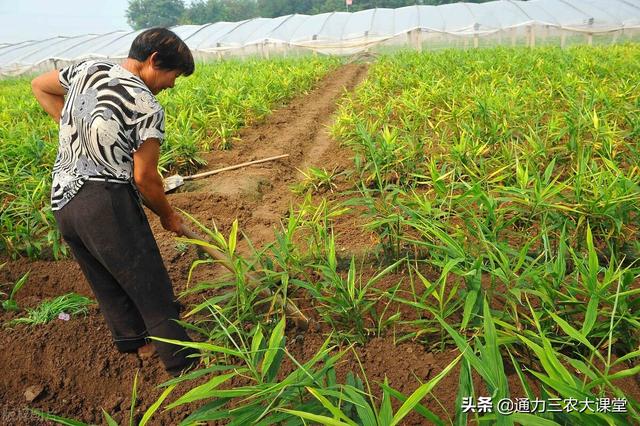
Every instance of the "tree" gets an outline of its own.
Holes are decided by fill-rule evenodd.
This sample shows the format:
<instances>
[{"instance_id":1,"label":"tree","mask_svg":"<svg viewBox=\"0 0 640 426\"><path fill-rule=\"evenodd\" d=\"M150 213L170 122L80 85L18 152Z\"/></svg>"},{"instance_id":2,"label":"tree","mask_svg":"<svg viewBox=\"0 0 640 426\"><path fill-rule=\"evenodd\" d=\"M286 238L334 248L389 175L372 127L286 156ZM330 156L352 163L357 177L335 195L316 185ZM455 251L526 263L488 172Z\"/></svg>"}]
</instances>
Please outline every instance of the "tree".
<instances>
[{"instance_id":1,"label":"tree","mask_svg":"<svg viewBox=\"0 0 640 426\"><path fill-rule=\"evenodd\" d=\"M187 24L204 24L222 21L226 20L225 11L225 7L221 0L210 0L206 1L200 0L191 3L184 13L181 22Z\"/></svg>"},{"instance_id":2,"label":"tree","mask_svg":"<svg viewBox=\"0 0 640 426\"><path fill-rule=\"evenodd\" d=\"M229 21L234 22L256 17L260 15L255 1L251 0L197 0L192 2L185 10L181 22L187 24L198 24L213 23L223 21Z\"/></svg>"},{"instance_id":3,"label":"tree","mask_svg":"<svg viewBox=\"0 0 640 426\"><path fill-rule=\"evenodd\" d=\"M323 1L315 2L313 8L307 13L311 15L337 11L346 11L346 4L345 0L321 0ZM350 6L350 10L353 11L353 10Z\"/></svg>"},{"instance_id":4,"label":"tree","mask_svg":"<svg viewBox=\"0 0 640 426\"><path fill-rule=\"evenodd\" d=\"M292 2L288 0L258 0L258 9L261 16L266 18L270 18L292 14L297 12L302 14L301 8L299 3L307 3L307 1L297 2Z\"/></svg>"},{"instance_id":5,"label":"tree","mask_svg":"<svg viewBox=\"0 0 640 426\"><path fill-rule=\"evenodd\" d=\"M126 14L128 22L132 28L136 30L153 27L167 27L175 25L179 23L185 11L185 6L183 0L130 0Z\"/></svg>"},{"instance_id":6,"label":"tree","mask_svg":"<svg viewBox=\"0 0 640 426\"><path fill-rule=\"evenodd\" d=\"M260 15L258 11L257 4L256 2L249 0L224 0L223 2L226 7L226 21L239 21L247 19L256 17Z\"/></svg>"}]
</instances>

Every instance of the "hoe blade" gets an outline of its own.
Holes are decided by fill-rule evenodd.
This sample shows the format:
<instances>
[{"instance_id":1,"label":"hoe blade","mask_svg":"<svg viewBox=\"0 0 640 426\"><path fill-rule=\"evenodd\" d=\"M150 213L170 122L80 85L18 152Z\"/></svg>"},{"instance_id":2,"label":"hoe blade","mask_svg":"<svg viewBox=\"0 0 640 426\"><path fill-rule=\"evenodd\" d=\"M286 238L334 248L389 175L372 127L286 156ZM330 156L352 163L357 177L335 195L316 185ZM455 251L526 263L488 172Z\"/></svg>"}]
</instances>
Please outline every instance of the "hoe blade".
<instances>
[{"instance_id":1,"label":"hoe blade","mask_svg":"<svg viewBox=\"0 0 640 426\"><path fill-rule=\"evenodd\" d=\"M167 193L183 185L184 183L184 179L182 176L178 175L173 175L164 179L163 185L164 187L164 192Z\"/></svg>"}]
</instances>

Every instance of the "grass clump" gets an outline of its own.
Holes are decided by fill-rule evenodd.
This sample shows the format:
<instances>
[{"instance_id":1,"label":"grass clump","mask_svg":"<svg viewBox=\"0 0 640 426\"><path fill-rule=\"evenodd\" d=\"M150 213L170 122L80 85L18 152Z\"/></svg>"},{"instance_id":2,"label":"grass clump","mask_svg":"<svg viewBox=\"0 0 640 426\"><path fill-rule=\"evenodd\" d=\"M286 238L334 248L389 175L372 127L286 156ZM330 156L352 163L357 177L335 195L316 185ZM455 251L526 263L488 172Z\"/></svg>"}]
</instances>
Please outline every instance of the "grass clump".
<instances>
[{"instance_id":1,"label":"grass clump","mask_svg":"<svg viewBox=\"0 0 640 426\"><path fill-rule=\"evenodd\" d=\"M15 296L18 291L22 288L27 281L30 273L30 271L28 271L13 285L12 289L8 295L7 300L2 301L1 306L6 311L19 311L19 306L15 300ZM7 295L4 293L0 292L1 295ZM5 265L4 264L0 266L0 268Z\"/></svg>"},{"instance_id":2,"label":"grass clump","mask_svg":"<svg viewBox=\"0 0 640 426\"><path fill-rule=\"evenodd\" d=\"M71 316L89 313L87 307L95 303L90 299L75 293L69 293L50 300L43 301L40 305L33 309L26 308L27 315L24 317L20 317L12 320L7 323L8 326L20 324L33 325L45 324L58 317L60 314L65 313Z\"/></svg>"}]
</instances>

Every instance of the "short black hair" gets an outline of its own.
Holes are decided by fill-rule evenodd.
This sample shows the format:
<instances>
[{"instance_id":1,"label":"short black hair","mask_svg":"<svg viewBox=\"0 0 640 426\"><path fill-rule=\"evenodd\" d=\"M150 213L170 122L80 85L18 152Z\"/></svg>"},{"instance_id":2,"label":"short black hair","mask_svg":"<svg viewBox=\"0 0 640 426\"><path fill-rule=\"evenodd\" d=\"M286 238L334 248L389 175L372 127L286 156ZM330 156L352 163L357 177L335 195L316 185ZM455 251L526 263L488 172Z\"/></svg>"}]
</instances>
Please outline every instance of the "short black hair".
<instances>
[{"instance_id":1,"label":"short black hair","mask_svg":"<svg viewBox=\"0 0 640 426\"><path fill-rule=\"evenodd\" d=\"M145 30L134 39L127 57L141 61L144 61L155 52L157 52L155 64L158 67L165 70L179 70L183 76L191 75L194 71L195 67L193 57L190 50L184 41L179 38L175 33L165 28L158 27Z\"/></svg>"}]
</instances>

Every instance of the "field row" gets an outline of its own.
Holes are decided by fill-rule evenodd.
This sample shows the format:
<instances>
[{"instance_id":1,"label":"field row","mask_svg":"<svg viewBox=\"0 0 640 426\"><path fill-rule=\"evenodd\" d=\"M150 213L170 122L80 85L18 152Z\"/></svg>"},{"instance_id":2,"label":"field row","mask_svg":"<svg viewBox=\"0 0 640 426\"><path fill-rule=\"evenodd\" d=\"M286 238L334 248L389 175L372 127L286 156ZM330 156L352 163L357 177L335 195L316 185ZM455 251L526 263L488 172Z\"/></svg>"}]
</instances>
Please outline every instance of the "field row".
<instances>
[{"instance_id":1,"label":"field row","mask_svg":"<svg viewBox=\"0 0 640 426\"><path fill-rule=\"evenodd\" d=\"M455 51L426 55L411 53L385 57L372 67L368 80L343 101L333 132L336 138L356 152L354 173L359 195L349 202L363 209L368 229L375 232L388 262L406 261L411 275L411 290L384 294L384 298L414 308L416 320L397 322L410 329L401 339L417 340L435 349L455 344L464 355L458 399L483 395L469 386L472 375L480 376L494 400L510 396L504 359L528 376L520 375L522 389L533 399L532 384L550 398L626 396L615 380L639 374L640 340L639 232L640 176L640 94L637 73L640 49L636 44L609 48ZM624 424L624 419L603 415L562 414L545 416L561 424ZM639 401L629 401L630 416L638 420ZM495 414L497 424L508 424L517 418ZM467 414L458 409L455 422L466 424Z\"/></svg>"}]
</instances>

